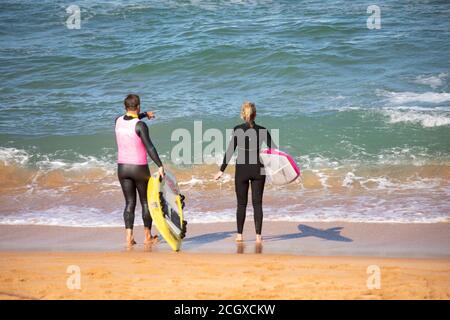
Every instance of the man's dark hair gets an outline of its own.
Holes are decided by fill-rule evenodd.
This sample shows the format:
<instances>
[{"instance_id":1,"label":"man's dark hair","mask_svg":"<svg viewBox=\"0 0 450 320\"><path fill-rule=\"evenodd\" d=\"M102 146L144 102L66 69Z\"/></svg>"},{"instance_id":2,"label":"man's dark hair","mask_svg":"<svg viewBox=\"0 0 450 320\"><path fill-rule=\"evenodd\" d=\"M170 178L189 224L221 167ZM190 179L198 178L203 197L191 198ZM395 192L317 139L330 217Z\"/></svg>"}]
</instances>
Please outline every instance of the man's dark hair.
<instances>
[{"instance_id":1,"label":"man's dark hair","mask_svg":"<svg viewBox=\"0 0 450 320\"><path fill-rule=\"evenodd\" d=\"M132 111L136 111L138 107L139 105L140 107L140 99L138 95L132 94L130 94L125 98L124 103L126 109Z\"/></svg>"}]
</instances>

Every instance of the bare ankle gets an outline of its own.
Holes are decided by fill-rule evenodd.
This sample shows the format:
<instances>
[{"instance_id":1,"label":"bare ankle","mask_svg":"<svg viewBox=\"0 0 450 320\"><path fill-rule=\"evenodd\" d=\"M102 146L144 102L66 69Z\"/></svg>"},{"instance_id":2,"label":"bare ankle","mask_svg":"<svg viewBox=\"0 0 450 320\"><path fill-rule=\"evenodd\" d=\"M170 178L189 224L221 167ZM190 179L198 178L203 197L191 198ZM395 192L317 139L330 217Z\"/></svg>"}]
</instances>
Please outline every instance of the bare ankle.
<instances>
[{"instance_id":1,"label":"bare ankle","mask_svg":"<svg viewBox=\"0 0 450 320\"><path fill-rule=\"evenodd\" d=\"M135 240L134 239L133 229L126 229L126 241L128 245L132 245L136 244Z\"/></svg>"}]
</instances>

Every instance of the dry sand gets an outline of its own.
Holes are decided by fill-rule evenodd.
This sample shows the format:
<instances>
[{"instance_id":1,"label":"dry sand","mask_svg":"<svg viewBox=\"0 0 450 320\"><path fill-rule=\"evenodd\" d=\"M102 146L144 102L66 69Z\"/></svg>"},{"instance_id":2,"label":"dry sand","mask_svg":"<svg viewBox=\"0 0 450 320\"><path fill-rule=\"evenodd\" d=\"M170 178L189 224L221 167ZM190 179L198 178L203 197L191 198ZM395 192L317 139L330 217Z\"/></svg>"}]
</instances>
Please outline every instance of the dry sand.
<instances>
[{"instance_id":1,"label":"dry sand","mask_svg":"<svg viewBox=\"0 0 450 320\"><path fill-rule=\"evenodd\" d=\"M450 299L450 261L431 259L395 259L352 257L307 257L280 255L251 255L133 252L114 253L1 253L0 276L1 289L0 298L5 299L218 299ZM370 264L379 266L381 273L381 289L367 289L367 269ZM79 266L81 273L81 289L70 290L66 283L69 276L66 272L69 265Z\"/></svg>"}]
</instances>

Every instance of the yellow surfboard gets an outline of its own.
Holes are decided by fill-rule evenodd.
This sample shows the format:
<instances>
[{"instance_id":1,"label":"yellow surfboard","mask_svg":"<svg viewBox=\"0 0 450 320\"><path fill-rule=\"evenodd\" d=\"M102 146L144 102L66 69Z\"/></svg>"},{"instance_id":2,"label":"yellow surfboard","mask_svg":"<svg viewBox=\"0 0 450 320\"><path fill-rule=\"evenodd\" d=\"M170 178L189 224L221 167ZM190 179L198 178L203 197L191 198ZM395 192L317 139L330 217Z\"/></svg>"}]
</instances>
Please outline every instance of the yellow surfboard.
<instances>
[{"instance_id":1,"label":"yellow surfboard","mask_svg":"<svg viewBox=\"0 0 450 320\"><path fill-rule=\"evenodd\" d=\"M162 178L156 173L151 176L148 184L147 195L150 212L154 224L162 236L174 251L180 251L182 240L185 236L187 223L184 219L183 214L183 196L180 194L178 185L175 176L166 170L165 176Z\"/></svg>"}]
</instances>

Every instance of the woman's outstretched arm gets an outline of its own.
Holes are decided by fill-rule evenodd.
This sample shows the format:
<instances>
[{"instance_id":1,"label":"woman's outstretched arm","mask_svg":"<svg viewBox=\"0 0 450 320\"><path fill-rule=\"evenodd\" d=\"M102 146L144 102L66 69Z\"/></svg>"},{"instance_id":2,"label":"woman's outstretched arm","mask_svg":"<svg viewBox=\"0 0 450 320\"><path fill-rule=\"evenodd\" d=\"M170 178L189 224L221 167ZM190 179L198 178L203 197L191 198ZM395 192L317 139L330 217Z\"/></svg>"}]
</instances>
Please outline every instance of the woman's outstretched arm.
<instances>
[{"instance_id":1,"label":"woman's outstretched arm","mask_svg":"<svg viewBox=\"0 0 450 320\"><path fill-rule=\"evenodd\" d=\"M270 134L269 130L266 129L267 134L266 138L267 137L266 143L268 148L271 149L277 149L278 147L273 140Z\"/></svg>"}]
</instances>

